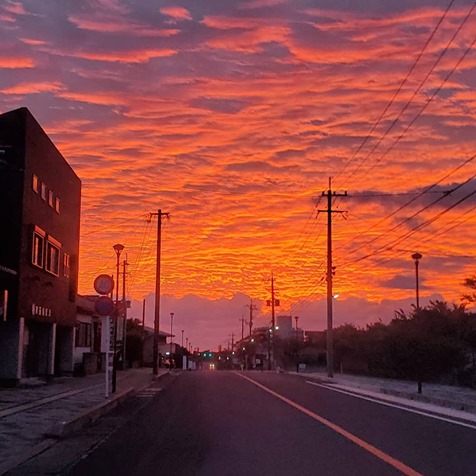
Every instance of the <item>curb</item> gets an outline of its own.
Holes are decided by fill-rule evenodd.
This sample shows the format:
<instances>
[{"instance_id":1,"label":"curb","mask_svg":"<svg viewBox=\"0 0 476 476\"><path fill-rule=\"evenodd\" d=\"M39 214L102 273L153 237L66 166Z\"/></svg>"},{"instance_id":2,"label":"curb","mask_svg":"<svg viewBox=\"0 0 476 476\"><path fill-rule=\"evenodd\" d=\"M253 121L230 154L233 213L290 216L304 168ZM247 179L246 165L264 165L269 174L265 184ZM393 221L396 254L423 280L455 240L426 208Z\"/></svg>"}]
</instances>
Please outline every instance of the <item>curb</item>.
<instances>
[{"instance_id":1,"label":"curb","mask_svg":"<svg viewBox=\"0 0 476 476\"><path fill-rule=\"evenodd\" d=\"M45 439L28 450L22 450L21 454L13 455L5 461L0 462L0 476L2 476L30 459L52 447L58 440L80 430L87 425L93 422L117 406L123 401L134 394L142 391L169 373L163 373L153 377L153 378L141 386L135 387L130 387L119 393L110 396L109 399L91 408L85 410L68 421L64 421L56 423L44 433Z\"/></svg>"},{"instance_id":2,"label":"curb","mask_svg":"<svg viewBox=\"0 0 476 476\"><path fill-rule=\"evenodd\" d=\"M449 400L441 398L434 397L401 391L389 389L381 388L380 393L407 399L413 401L433 404L437 406L443 407L466 412L476 414L476 405L459 401Z\"/></svg>"},{"instance_id":3,"label":"curb","mask_svg":"<svg viewBox=\"0 0 476 476\"><path fill-rule=\"evenodd\" d=\"M352 389L355 393L359 393L359 391L372 392L379 394L393 396L407 400L416 402L432 404L439 407L462 411L472 414L476 414L476 404L472 403L467 403L462 401L458 401L424 395L401 390L396 390L383 387L374 387L366 389L365 387L346 384L346 386ZM312 380L325 385L334 386L344 385L325 376L314 376L311 374L300 373L292 372L294 373L287 372L293 375L298 376Z\"/></svg>"},{"instance_id":4,"label":"curb","mask_svg":"<svg viewBox=\"0 0 476 476\"><path fill-rule=\"evenodd\" d=\"M91 408L85 410L70 420L56 423L43 434L48 438L54 438L59 439L81 429L86 425L92 423L100 417L114 408L118 405L135 391L135 387L131 387L117 394L115 394L107 400Z\"/></svg>"}]
</instances>

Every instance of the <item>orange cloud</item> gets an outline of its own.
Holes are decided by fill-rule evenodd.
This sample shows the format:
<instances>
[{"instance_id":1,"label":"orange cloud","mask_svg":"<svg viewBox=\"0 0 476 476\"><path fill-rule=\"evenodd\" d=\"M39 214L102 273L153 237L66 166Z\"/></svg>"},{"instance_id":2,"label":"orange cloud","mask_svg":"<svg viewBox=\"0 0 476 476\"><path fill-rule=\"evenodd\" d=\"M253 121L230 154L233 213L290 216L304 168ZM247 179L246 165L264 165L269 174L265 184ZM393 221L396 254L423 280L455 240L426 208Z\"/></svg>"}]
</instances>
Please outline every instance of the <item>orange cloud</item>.
<instances>
[{"instance_id":1,"label":"orange cloud","mask_svg":"<svg viewBox=\"0 0 476 476\"><path fill-rule=\"evenodd\" d=\"M8 95L21 95L34 94L46 92L52 92L52 93L60 91L64 89L64 85L58 82L42 82L35 82L31 83L19 83L12 87L0 90L1 93Z\"/></svg>"},{"instance_id":2,"label":"orange cloud","mask_svg":"<svg viewBox=\"0 0 476 476\"><path fill-rule=\"evenodd\" d=\"M25 68L32 68L36 65L32 58L26 57L0 57L0 68L10 69Z\"/></svg>"},{"instance_id":3,"label":"orange cloud","mask_svg":"<svg viewBox=\"0 0 476 476\"><path fill-rule=\"evenodd\" d=\"M404 113L398 117L464 15L464 10L455 7L376 128L372 127L393 96L442 12L441 7L409 8L389 2L359 13L342 8L305 10L290 2L256 0L235 2L157 9L156 5L102 1L92 13L70 5L52 29L37 3L31 3L35 22L27 15L19 25L0 26L12 38L9 54L3 53L0 103L1 111L27 104L83 181L80 292L90 293L95 275L114 271L115 257L111 244L121 241L126 247L129 263L128 294L137 300L154 292L156 221L147 222L146 214L160 209L171 213L171 221L163 226L162 288L176 306L193 294L192 302L232 301L236 294L269 300L268 279L272 269L277 278L282 313L307 307L318 314L325 291L326 223L322 193L332 175L335 190L348 190L349 197L336 201L335 208L349 214L333 216L334 256L336 266L335 291L345 297L348 307L366 302L370 309L390 309L383 302L401 303L410 298L406 284L413 270L409 250L423 252L421 269L425 296L443 295L447 299L458 299L461 278L472 273L471 262L458 256L471 254L475 238L470 199L420 229L413 230L443 210L441 203L411 216L434 198L432 194L399 210L406 200L445 175L441 187L454 187L475 173L476 161L453 170L476 151L475 133L474 54L466 59L394 148L388 149L424 105L471 42L473 23L469 23ZM374 197L355 197L361 192Z\"/></svg>"}]
</instances>

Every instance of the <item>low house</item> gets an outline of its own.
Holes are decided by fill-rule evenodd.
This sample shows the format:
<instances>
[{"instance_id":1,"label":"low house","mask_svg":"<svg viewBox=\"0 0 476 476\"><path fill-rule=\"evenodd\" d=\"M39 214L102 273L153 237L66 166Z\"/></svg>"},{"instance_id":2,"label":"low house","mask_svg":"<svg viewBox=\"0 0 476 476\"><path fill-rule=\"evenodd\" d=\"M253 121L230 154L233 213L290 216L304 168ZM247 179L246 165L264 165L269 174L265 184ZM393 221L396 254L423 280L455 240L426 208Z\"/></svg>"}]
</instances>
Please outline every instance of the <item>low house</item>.
<instances>
[{"instance_id":1,"label":"low house","mask_svg":"<svg viewBox=\"0 0 476 476\"><path fill-rule=\"evenodd\" d=\"M83 296L77 295L77 311L75 333L75 341L73 354L75 374L86 375L102 371L102 362L103 358L101 350L101 317L97 315L94 308L95 302L98 296Z\"/></svg>"},{"instance_id":2,"label":"low house","mask_svg":"<svg viewBox=\"0 0 476 476\"><path fill-rule=\"evenodd\" d=\"M142 351L143 365L146 367L151 367L154 360L154 328L145 326L143 333L143 346ZM159 364L165 357L165 352L170 352L170 344L167 344L167 337L171 337L170 333L162 331L159 331Z\"/></svg>"}]
</instances>

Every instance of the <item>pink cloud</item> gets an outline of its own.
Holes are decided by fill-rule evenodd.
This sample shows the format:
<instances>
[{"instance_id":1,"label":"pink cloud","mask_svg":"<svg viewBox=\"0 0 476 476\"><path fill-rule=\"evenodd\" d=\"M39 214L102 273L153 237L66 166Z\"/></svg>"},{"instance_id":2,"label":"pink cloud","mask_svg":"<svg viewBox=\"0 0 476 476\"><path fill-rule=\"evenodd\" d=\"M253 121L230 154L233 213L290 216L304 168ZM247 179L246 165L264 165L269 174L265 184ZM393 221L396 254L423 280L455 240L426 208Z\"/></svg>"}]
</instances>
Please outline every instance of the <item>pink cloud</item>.
<instances>
[{"instance_id":1,"label":"pink cloud","mask_svg":"<svg viewBox=\"0 0 476 476\"><path fill-rule=\"evenodd\" d=\"M176 20L192 20L192 17L190 13L186 8L180 7L164 7L160 9L160 10L162 14L169 16Z\"/></svg>"}]
</instances>

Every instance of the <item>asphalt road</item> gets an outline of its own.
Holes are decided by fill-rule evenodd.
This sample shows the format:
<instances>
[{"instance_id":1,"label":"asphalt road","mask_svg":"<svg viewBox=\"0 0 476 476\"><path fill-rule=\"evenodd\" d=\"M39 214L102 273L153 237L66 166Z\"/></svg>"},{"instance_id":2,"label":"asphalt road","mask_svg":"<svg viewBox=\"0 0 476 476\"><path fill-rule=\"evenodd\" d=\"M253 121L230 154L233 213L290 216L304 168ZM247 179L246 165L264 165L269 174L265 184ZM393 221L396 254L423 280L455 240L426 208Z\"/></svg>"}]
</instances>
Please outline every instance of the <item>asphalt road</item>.
<instances>
[{"instance_id":1,"label":"asphalt road","mask_svg":"<svg viewBox=\"0 0 476 476\"><path fill-rule=\"evenodd\" d=\"M306 383L304 379L276 373L203 371L184 373L155 397L69 472L73 476L118 475L261 475L380 475L402 474L449 475L476 475L476 428L438 419L377 403Z\"/></svg>"}]
</instances>

